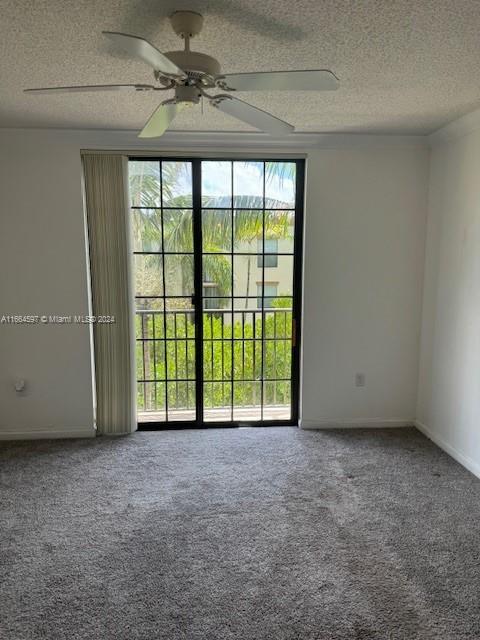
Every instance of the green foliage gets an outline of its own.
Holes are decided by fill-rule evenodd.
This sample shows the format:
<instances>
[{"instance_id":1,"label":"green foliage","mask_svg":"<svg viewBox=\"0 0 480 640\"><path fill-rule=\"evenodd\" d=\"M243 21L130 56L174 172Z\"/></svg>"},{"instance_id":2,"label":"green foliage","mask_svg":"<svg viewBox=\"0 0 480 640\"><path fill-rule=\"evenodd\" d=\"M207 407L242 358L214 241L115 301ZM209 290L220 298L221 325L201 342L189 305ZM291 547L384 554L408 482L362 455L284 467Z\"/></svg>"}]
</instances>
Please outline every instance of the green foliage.
<instances>
[{"instance_id":1,"label":"green foliage","mask_svg":"<svg viewBox=\"0 0 480 640\"><path fill-rule=\"evenodd\" d=\"M264 405L290 404L290 381L273 382L277 378L289 379L291 374L291 349L292 315L288 308L283 313L265 312L265 319L262 327L261 312L245 311L243 324L239 313L232 330L232 324L222 320L222 315L214 312L204 315L203 371L204 375L204 403L206 408L230 406L233 380L234 406L254 406L260 404L261 397L262 373L264 382ZM193 313L185 312L174 314L166 314L164 323L162 314L156 315L154 327L153 313L137 314L137 337L149 338L146 342L137 341L137 379L158 379L172 382L138 383L138 411L160 411L165 409L165 394L168 393L168 405L170 409L193 409L195 405L195 350ZM176 379L188 379L190 382L175 382Z\"/></svg>"},{"instance_id":2,"label":"green foliage","mask_svg":"<svg viewBox=\"0 0 480 640\"><path fill-rule=\"evenodd\" d=\"M278 309L285 308L291 308L291 299L286 297L278 297L280 298L273 299L272 302L272 308ZM284 295L286 296L289 294L280 294L280 296Z\"/></svg>"}]
</instances>

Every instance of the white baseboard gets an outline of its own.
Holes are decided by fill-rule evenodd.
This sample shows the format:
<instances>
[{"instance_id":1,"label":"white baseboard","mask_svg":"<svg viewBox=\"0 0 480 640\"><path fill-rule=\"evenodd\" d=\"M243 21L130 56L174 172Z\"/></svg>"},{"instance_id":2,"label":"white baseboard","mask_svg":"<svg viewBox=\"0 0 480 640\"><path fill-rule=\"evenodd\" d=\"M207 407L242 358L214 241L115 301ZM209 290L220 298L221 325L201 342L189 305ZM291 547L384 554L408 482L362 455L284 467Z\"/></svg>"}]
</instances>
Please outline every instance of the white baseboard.
<instances>
[{"instance_id":1,"label":"white baseboard","mask_svg":"<svg viewBox=\"0 0 480 640\"><path fill-rule=\"evenodd\" d=\"M25 440L48 439L81 438L92 438L96 436L96 429L92 427L88 428L83 428L65 429L61 430L57 429L41 429L19 430L2 430L0 427L0 440Z\"/></svg>"},{"instance_id":2,"label":"white baseboard","mask_svg":"<svg viewBox=\"0 0 480 640\"><path fill-rule=\"evenodd\" d=\"M414 420L405 418L373 418L362 420L353 419L341 420L330 419L308 420L300 420L299 423L300 428L308 430L335 428L390 428L409 427L414 426Z\"/></svg>"},{"instance_id":3,"label":"white baseboard","mask_svg":"<svg viewBox=\"0 0 480 640\"><path fill-rule=\"evenodd\" d=\"M419 421L415 421L414 424L417 429L438 446L463 466L477 477L480 478L480 464L475 461L471 458L461 453L442 438L437 435L423 423Z\"/></svg>"}]
</instances>

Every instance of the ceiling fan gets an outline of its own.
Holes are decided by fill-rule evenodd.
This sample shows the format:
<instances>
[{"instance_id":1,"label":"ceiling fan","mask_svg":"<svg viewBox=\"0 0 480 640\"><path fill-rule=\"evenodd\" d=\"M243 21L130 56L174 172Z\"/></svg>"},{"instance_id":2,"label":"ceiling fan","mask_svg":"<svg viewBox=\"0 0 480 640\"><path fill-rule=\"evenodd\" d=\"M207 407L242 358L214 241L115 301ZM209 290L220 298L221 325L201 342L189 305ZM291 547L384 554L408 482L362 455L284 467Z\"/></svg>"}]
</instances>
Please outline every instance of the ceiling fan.
<instances>
[{"instance_id":1,"label":"ceiling fan","mask_svg":"<svg viewBox=\"0 0 480 640\"><path fill-rule=\"evenodd\" d=\"M134 58L140 59L152 67L156 84L121 84L74 86L26 89L26 93L45 94L126 90L137 91L163 91L174 90L174 97L164 100L153 113L139 134L140 138L158 138L164 133L180 110L187 106L198 104L201 98L206 98L212 106L256 128L273 135L288 134L294 130L294 126L231 95L241 91L261 91L284 90L296 91L315 90L334 90L338 88L338 78L330 70L307 70L222 74L219 62L211 56L190 50L190 39L200 33L204 20L200 14L189 11L176 11L170 18L173 29L185 41L184 50L162 53L148 41L140 37L123 33L104 31L105 36ZM222 93L210 94L219 89Z\"/></svg>"}]
</instances>

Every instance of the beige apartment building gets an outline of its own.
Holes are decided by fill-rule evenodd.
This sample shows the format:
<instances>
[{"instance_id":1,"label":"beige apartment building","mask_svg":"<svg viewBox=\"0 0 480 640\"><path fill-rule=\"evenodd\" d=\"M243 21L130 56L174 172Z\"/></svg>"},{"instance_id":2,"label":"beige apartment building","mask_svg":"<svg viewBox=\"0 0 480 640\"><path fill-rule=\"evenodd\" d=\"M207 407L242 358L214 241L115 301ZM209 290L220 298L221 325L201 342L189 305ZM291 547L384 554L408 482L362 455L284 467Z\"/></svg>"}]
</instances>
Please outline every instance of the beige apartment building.
<instances>
[{"instance_id":1,"label":"beige apartment building","mask_svg":"<svg viewBox=\"0 0 480 640\"><path fill-rule=\"evenodd\" d=\"M261 308L262 284L264 279L264 308L272 308L275 298L282 296L292 297L293 285L293 226L291 226L283 238L271 238L265 239L265 254L262 256L262 238L243 243L238 248L238 255L233 255L233 274L234 286L233 295L245 299L236 301L235 308L254 310ZM222 308L222 302L218 298L219 293L217 282L203 282L204 309ZM290 306L287 300L281 305L286 307Z\"/></svg>"}]
</instances>

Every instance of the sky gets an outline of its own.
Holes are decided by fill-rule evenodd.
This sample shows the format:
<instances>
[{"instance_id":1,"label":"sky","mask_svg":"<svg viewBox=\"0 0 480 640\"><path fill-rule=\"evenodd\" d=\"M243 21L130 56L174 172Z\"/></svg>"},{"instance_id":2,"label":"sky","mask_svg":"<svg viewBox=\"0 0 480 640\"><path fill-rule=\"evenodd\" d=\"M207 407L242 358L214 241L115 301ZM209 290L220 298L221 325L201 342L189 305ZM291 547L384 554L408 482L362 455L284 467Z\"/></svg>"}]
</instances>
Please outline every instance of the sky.
<instances>
[{"instance_id":1,"label":"sky","mask_svg":"<svg viewBox=\"0 0 480 640\"><path fill-rule=\"evenodd\" d=\"M228 161L202 161L202 195L222 197L224 201L231 197L232 183L232 163ZM233 189L235 196L258 196L261 200L263 193L263 162L241 160L233 162ZM265 194L267 199L273 199L285 204L285 208L294 208L295 192L294 165L290 163L281 163L290 165L291 171L281 178L267 173L265 184ZM191 164L185 161L184 170L178 172L174 190L174 195L192 194ZM159 163L155 161L143 162L142 170L148 173L152 173L159 178ZM134 174L139 167L139 162L132 162L129 167Z\"/></svg>"},{"instance_id":2,"label":"sky","mask_svg":"<svg viewBox=\"0 0 480 640\"><path fill-rule=\"evenodd\" d=\"M263 189L263 162L239 161L233 163L233 189L235 195L245 195L262 197ZM205 161L202 165L202 191L204 195L231 195L231 162ZM281 180L275 177L267 180L265 185L266 197L284 202L294 208L294 179L286 176Z\"/></svg>"}]
</instances>

